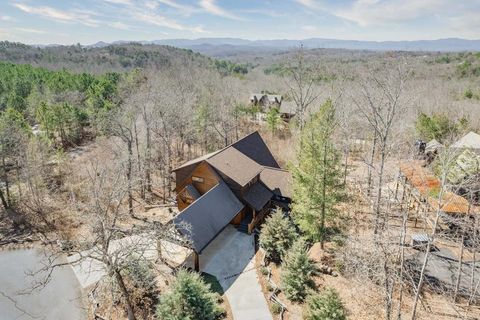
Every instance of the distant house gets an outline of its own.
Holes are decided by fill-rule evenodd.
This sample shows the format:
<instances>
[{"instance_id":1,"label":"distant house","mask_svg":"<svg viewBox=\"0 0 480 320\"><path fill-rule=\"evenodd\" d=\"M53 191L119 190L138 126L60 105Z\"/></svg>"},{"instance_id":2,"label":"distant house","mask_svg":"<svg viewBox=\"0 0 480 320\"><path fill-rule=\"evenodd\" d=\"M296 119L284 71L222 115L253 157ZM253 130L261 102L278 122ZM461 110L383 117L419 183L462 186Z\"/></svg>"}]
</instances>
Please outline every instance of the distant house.
<instances>
[{"instance_id":1,"label":"distant house","mask_svg":"<svg viewBox=\"0 0 480 320\"><path fill-rule=\"evenodd\" d=\"M177 202L178 208L181 212L174 218L174 222L179 232L191 237L193 249L195 253L195 267L198 271L199 264L198 256L207 245L229 224L235 225L240 232L250 233L261 223L270 209L276 206L287 207L291 198L291 174L280 167L258 132L255 132L222 149L187 162L175 169ZM182 230L182 225L191 225L191 230Z\"/></svg>"},{"instance_id":2,"label":"distant house","mask_svg":"<svg viewBox=\"0 0 480 320\"><path fill-rule=\"evenodd\" d=\"M296 105L291 101L285 101L281 95L261 94L255 93L257 94L251 94L249 100L251 105L260 107L261 113L265 114L273 107L279 108L279 112L282 119L288 122L295 115Z\"/></svg>"},{"instance_id":3,"label":"distant house","mask_svg":"<svg viewBox=\"0 0 480 320\"><path fill-rule=\"evenodd\" d=\"M275 106L279 107L282 101L282 96L280 95L274 95L258 93L256 93L249 96L250 104L264 108L269 108L273 106Z\"/></svg>"},{"instance_id":4,"label":"distant house","mask_svg":"<svg viewBox=\"0 0 480 320\"><path fill-rule=\"evenodd\" d=\"M451 146L453 147L451 148L460 149L469 149L475 153L480 155L480 135L474 132L470 132L464 136Z\"/></svg>"}]
</instances>

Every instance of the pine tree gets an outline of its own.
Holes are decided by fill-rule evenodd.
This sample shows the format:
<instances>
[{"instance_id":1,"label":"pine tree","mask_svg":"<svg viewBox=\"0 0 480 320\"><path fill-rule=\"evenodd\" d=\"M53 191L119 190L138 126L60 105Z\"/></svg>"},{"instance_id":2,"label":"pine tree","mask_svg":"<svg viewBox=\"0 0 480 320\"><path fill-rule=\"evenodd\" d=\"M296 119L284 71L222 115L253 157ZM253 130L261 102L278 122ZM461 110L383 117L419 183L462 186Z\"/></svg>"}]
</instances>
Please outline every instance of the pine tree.
<instances>
[{"instance_id":1,"label":"pine tree","mask_svg":"<svg viewBox=\"0 0 480 320\"><path fill-rule=\"evenodd\" d=\"M310 288L314 288L313 276L318 272L313 262L309 259L305 243L302 239L298 239L291 247L286 256L282 265L281 284L282 290L287 298L292 301L303 301L305 298Z\"/></svg>"},{"instance_id":2,"label":"pine tree","mask_svg":"<svg viewBox=\"0 0 480 320\"><path fill-rule=\"evenodd\" d=\"M312 294L307 300L306 310L303 318L306 320L346 320L346 312L341 300L336 291L332 289L328 289L320 294Z\"/></svg>"},{"instance_id":3,"label":"pine tree","mask_svg":"<svg viewBox=\"0 0 480 320\"><path fill-rule=\"evenodd\" d=\"M267 127L271 130L272 134L273 135L278 128L279 125L281 121L279 110L277 107L272 107L270 109L266 115L266 119Z\"/></svg>"},{"instance_id":4,"label":"pine tree","mask_svg":"<svg viewBox=\"0 0 480 320\"><path fill-rule=\"evenodd\" d=\"M342 173L339 153L333 144L332 137L335 127L335 109L331 100L327 100L322 106L319 112L313 115L301 133L301 139L297 157L298 163L293 169L293 181L292 216L307 238L316 241L320 241L322 248L326 239L327 225L332 225L338 215L336 206L343 194L343 188Z\"/></svg>"},{"instance_id":5,"label":"pine tree","mask_svg":"<svg viewBox=\"0 0 480 320\"><path fill-rule=\"evenodd\" d=\"M218 295L210 291L210 287L202 280L198 274L189 272L182 269L178 274L176 280L173 284L169 293L161 296L159 305L157 307L156 315L159 320L183 320L187 319L196 320L211 320L216 319L224 312L218 304Z\"/></svg>"},{"instance_id":6,"label":"pine tree","mask_svg":"<svg viewBox=\"0 0 480 320\"><path fill-rule=\"evenodd\" d=\"M281 209L277 208L273 214L269 217L268 217L263 225L259 241L260 247L264 249L266 253L266 258L276 262L280 262L292 244L296 236L296 232L290 220L285 217Z\"/></svg>"}]
</instances>

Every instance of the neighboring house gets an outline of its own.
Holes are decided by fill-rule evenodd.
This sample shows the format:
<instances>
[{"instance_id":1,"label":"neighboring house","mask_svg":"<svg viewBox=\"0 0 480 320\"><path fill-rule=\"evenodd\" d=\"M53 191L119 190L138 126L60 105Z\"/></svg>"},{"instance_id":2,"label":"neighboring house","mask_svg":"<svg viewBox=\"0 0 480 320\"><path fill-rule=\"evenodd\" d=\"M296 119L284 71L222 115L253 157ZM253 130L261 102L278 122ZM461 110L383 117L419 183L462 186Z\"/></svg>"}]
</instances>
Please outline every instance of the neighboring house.
<instances>
[{"instance_id":1,"label":"neighboring house","mask_svg":"<svg viewBox=\"0 0 480 320\"><path fill-rule=\"evenodd\" d=\"M460 149L469 149L475 153L480 155L480 135L474 132L470 132L467 134L451 146L453 147L451 148Z\"/></svg>"},{"instance_id":2,"label":"neighboring house","mask_svg":"<svg viewBox=\"0 0 480 320\"><path fill-rule=\"evenodd\" d=\"M296 106L294 102L290 101L285 101L281 95L262 94L257 93L250 95L250 105L259 106L263 115L266 113L273 107L279 108L279 112L282 119L288 122L295 114ZM256 117L259 119L264 119L261 115Z\"/></svg>"},{"instance_id":3,"label":"neighboring house","mask_svg":"<svg viewBox=\"0 0 480 320\"><path fill-rule=\"evenodd\" d=\"M278 206L287 208L291 198L291 175L287 170L282 170L258 132L255 132L220 150L187 162L175 169L177 201L178 208L181 212L173 220L181 234L190 236L195 254L195 267L198 271L199 263L198 256L207 245L229 224L235 225L239 231L250 233L261 223L271 208ZM190 226L192 230L183 230L181 224Z\"/></svg>"}]
</instances>

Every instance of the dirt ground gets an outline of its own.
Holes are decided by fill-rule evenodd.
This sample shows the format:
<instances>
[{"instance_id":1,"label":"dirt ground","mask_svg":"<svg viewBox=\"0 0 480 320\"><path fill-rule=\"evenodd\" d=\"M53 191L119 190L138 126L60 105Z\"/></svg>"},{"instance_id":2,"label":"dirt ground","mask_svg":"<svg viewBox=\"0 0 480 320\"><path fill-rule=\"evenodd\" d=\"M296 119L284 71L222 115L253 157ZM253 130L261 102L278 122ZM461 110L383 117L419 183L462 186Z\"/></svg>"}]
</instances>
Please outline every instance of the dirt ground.
<instances>
[{"instance_id":1,"label":"dirt ground","mask_svg":"<svg viewBox=\"0 0 480 320\"><path fill-rule=\"evenodd\" d=\"M384 311L383 288L369 281L344 276L337 269L338 277L322 274L315 279L317 288L320 292L327 288L333 288L338 292L344 304L350 319L369 320L385 318ZM342 205L341 211L347 214L350 227L347 233L351 235L363 236L372 232L371 227L373 220L371 205L358 194L355 184L364 183L367 176L367 170L365 164L358 160L352 161L349 171L349 192L350 198L347 204ZM464 300L454 304L450 298L427 291L423 296L417 309L417 318L426 320L435 319L441 320L454 319L480 319L480 307L474 306L467 306ZM431 232L430 226L426 223L424 217L410 214L407 223L406 242L410 242L411 235L420 233L427 234ZM326 243L326 251L319 251L317 247L311 258L336 269L335 257L339 249L332 243ZM384 191L385 196L393 196L396 188L395 176L398 172L398 161L390 161L386 163L387 181L387 186ZM301 319L303 306L298 304L292 304L280 292L278 296L287 309L284 320ZM263 291L268 300L271 294L266 276L261 273L261 266L263 255L260 250L256 256L257 270ZM434 243L440 249L448 250L456 258L460 258L460 247L447 239L440 239ZM413 293L404 290L403 302L401 308L402 317L410 317L413 303ZM393 238L399 236L402 228L402 217L392 214L389 221ZM271 278L275 284L280 285L281 267L270 263L269 267L272 273ZM468 249L464 249L463 259L472 259L472 254ZM395 315L399 312L396 304L393 311ZM415 253L414 249L407 249L406 252ZM401 186L398 191L398 195L402 193ZM396 204L392 203L392 213ZM395 299L399 292L394 292ZM279 317L274 314L274 319ZM331 258L325 259L326 255Z\"/></svg>"}]
</instances>

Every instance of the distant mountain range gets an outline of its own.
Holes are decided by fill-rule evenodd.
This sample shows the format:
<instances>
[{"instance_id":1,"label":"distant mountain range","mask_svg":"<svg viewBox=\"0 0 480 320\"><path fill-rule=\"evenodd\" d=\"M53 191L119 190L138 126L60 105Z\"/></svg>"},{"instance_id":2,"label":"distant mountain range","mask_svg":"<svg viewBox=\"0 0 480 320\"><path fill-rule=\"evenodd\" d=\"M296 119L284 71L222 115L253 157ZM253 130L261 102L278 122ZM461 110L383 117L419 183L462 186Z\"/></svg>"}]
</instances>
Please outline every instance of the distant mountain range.
<instances>
[{"instance_id":1,"label":"distant mountain range","mask_svg":"<svg viewBox=\"0 0 480 320\"><path fill-rule=\"evenodd\" d=\"M380 51L439 51L443 52L454 51L480 51L480 40L471 40L456 38L450 38L434 40L394 41L367 41L314 38L299 40L278 39L276 40L249 40L234 38L202 38L198 39L173 39L146 41L136 41L143 44L149 44L168 45L186 49L190 49L206 54L212 54L224 52L255 51L266 51L287 50L302 45L307 48L323 48ZM108 45L106 42L99 42L90 46L94 47L100 47ZM116 41L111 44L127 43L131 41Z\"/></svg>"}]
</instances>

